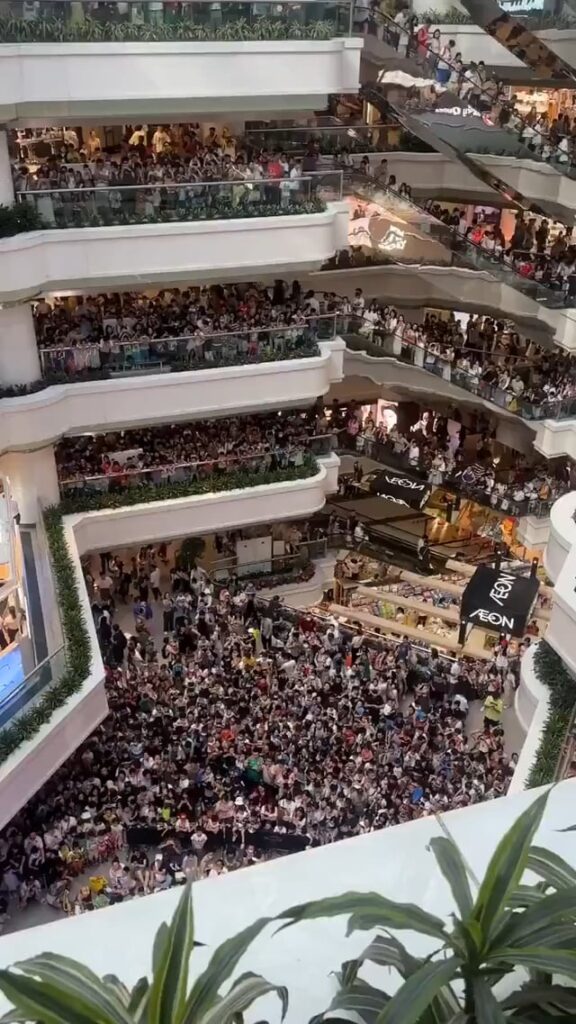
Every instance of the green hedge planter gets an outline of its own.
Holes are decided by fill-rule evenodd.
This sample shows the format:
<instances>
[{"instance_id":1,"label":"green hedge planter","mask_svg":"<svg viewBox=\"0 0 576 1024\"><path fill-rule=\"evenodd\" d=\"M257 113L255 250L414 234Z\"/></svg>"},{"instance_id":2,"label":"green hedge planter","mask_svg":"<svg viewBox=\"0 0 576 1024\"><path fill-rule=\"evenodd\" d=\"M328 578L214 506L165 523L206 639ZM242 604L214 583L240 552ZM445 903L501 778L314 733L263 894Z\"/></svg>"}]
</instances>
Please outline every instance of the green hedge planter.
<instances>
[{"instance_id":1,"label":"green hedge planter","mask_svg":"<svg viewBox=\"0 0 576 1024\"><path fill-rule=\"evenodd\" d=\"M347 18L340 27L333 20L315 21L305 24L282 18L259 18L251 22L241 17L222 24L200 24L192 22L190 18L174 18L159 24L101 21L86 17L82 20L67 20L57 17L41 17L27 21L17 17L0 18L0 43L23 43L46 42L56 43L77 42L132 42L193 41L257 41L290 39L299 40L326 40L348 33Z\"/></svg>"},{"instance_id":2,"label":"green hedge planter","mask_svg":"<svg viewBox=\"0 0 576 1024\"><path fill-rule=\"evenodd\" d=\"M256 472L238 472L208 477L200 481L154 487L147 485L112 494L78 494L63 500L60 505L44 510L44 521L52 564L66 652L66 669L63 675L49 686L38 702L0 732L0 763L4 763L21 744L31 739L51 718L54 712L81 688L90 671L91 647L86 621L83 614L74 566L65 538L62 520L63 515L97 509L126 507L141 502L150 502L209 493L243 489L280 482L288 482L311 477L319 471L314 457L308 456L302 466L284 470Z\"/></svg>"},{"instance_id":3,"label":"green hedge planter","mask_svg":"<svg viewBox=\"0 0 576 1024\"><path fill-rule=\"evenodd\" d=\"M562 748L576 702L576 682L569 674L559 656L545 641L541 641L534 656L534 665L539 681L548 688L550 697L550 710L537 753L529 774L526 788L538 787L553 782L555 779Z\"/></svg>"}]
</instances>

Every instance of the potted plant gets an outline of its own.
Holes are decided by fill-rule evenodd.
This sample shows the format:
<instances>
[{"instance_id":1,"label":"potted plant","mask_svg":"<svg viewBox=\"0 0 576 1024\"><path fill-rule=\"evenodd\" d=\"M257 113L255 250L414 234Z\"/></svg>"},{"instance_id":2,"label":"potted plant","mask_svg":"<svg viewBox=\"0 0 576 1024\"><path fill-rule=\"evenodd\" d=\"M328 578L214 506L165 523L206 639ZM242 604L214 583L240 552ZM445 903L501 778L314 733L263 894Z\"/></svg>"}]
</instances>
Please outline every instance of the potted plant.
<instances>
[{"instance_id":1,"label":"potted plant","mask_svg":"<svg viewBox=\"0 0 576 1024\"><path fill-rule=\"evenodd\" d=\"M220 992L250 944L268 922L268 918L259 919L215 950L207 966L189 990L189 965L195 944L191 883L183 891L170 925L162 923L154 938L151 978L141 977L130 991L116 976L108 975L100 978L88 968L73 959L50 953L44 953L0 972L0 989L13 1005L15 1010L4 1016L3 1021L26 1021L47 1024L201 1024L233 1024L258 997L274 991L281 1001L283 1018L287 1007L287 992L284 987L272 984L259 975L247 972L238 977L225 994Z\"/></svg>"},{"instance_id":2,"label":"potted plant","mask_svg":"<svg viewBox=\"0 0 576 1024\"><path fill-rule=\"evenodd\" d=\"M452 839L445 835L431 839L429 847L449 887L458 912L451 914L449 923L413 904L400 904L376 892L353 892L292 907L279 915L287 926L310 919L348 915L348 933L361 930L378 932L359 958L343 963L338 974L339 989L326 1013L314 1018L314 1024L331 1019L334 1011L352 1012L366 1024L571 1024L576 1020L576 986L564 984L566 978L576 983L576 871L557 854L531 844L547 804L549 791L536 798L500 841L479 884ZM359 972L366 961L395 970L403 982L392 995L362 979ZM427 957L416 957L393 935L394 931L413 931L432 940L433 951ZM539 881L528 885L522 879L528 869ZM516 968L523 968L525 980L517 975Z\"/></svg>"}]
</instances>

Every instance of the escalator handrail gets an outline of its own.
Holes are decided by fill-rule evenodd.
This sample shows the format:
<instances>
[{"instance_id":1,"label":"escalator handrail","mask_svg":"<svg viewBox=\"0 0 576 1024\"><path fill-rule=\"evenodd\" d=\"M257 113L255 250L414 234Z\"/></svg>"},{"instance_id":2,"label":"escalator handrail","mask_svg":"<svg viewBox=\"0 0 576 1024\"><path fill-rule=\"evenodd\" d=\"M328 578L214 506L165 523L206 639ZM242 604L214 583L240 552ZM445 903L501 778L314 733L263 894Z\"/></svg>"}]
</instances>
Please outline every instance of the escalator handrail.
<instances>
[{"instance_id":1,"label":"escalator handrail","mask_svg":"<svg viewBox=\"0 0 576 1024\"><path fill-rule=\"evenodd\" d=\"M416 44L416 38L406 29L380 10L370 10L369 20L371 16L375 22L380 22L390 28L397 34L404 35L408 41L407 54L411 58L417 60L414 52L421 44ZM563 168L565 163L559 157L564 155L558 146L552 146L549 140L537 129L529 125L523 116L514 109L514 116L518 118L523 127L523 130L527 129L537 134L545 145L551 146L555 154L558 154L556 159ZM493 98L488 91L479 86L464 72L462 74L462 80L469 83L493 104ZM440 58L427 46L423 46L429 56L437 63ZM536 162L541 162L546 164L550 162L535 153L531 154ZM507 125L499 126L514 135L514 131ZM558 167L554 160L552 164L560 173L564 173ZM453 65L446 61L442 61L452 69ZM473 106L472 102L468 101L468 105ZM450 91L447 86L446 91ZM519 137L516 141L520 142ZM412 46L412 52L409 52Z\"/></svg>"},{"instance_id":2,"label":"escalator handrail","mask_svg":"<svg viewBox=\"0 0 576 1024\"><path fill-rule=\"evenodd\" d=\"M454 226L447 225L432 214L426 208L419 205L414 199L401 196L385 184L378 176L370 177L362 174L358 169L353 168L350 177L360 179L360 183L373 183L393 199L401 200L413 208L417 212L425 215L431 220L445 229L454 237L460 239L465 246L473 249L489 264L493 264L495 270L498 266L502 266L521 281L524 287L520 289L524 295L527 291L526 285L532 284L535 291L541 289L547 294L556 296L556 292L542 283L530 278L526 278L521 275L510 261L504 258L498 259L492 257L480 246L471 240ZM485 268L490 273L490 265ZM473 265L470 269L477 270Z\"/></svg>"}]
</instances>

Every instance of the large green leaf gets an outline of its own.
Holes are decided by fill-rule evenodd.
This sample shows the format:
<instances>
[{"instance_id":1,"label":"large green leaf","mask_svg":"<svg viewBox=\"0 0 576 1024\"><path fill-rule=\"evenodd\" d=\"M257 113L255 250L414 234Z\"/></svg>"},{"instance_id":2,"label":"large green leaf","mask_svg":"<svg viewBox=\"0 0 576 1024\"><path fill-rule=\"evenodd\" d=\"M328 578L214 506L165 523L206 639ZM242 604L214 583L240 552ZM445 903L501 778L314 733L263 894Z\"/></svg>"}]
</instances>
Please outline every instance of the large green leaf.
<instances>
[{"instance_id":1,"label":"large green leaf","mask_svg":"<svg viewBox=\"0 0 576 1024\"><path fill-rule=\"evenodd\" d=\"M250 973L246 973L236 980L229 993L216 1003L213 1009L202 1017L202 1024L231 1024L236 1014L242 1014L258 998L271 992L276 993L281 1001L282 1008L281 1021L285 1017L288 1006L288 990L283 986L275 985L258 975Z\"/></svg>"},{"instance_id":2,"label":"large green leaf","mask_svg":"<svg viewBox=\"0 0 576 1024\"><path fill-rule=\"evenodd\" d=\"M537 947L517 948L512 947L495 950L488 958L488 964L503 964L508 966L513 965L531 970L539 970L547 973L561 975L572 978L576 978L576 950L558 949L550 949L543 947Z\"/></svg>"},{"instance_id":3,"label":"large green leaf","mask_svg":"<svg viewBox=\"0 0 576 1024\"><path fill-rule=\"evenodd\" d=\"M524 986L503 1000L502 1005L503 1009L513 1009L533 1006L544 1007L551 1007L572 1013L576 1016L576 988L559 985L541 985L529 983Z\"/></svg>"},{"instance_id":4,"label":"large green leaf","mask_svg":"<svg viewBox=\"0 0 576 1024\"><path fill-rule=\"evenodd\" d=\"M557 889L568 888L576 885L576 871L561 857L552 851L536 846L531 846L526 867L550 885Z\"/></svg>"},{"instance_id":5,"label":"large green leaf","mask_svg":"<svg viewBox=\"0 0 576 1024\"><path fill-rule=\"evenodd\" d=\"M473 899L468 877L466 866L458 848L453 840L447 837L436 837L430 840L430 847L441 871L449 885L455 902L463 918L467 918L471 913L473 906Z\"/></svg>"},{"instance_id":6,"label":"large green leaf","mask_svg":"<svg viewBox=\"0 0 576 1024\"><path fill-rule=\"evenodd\" d=\"M385 966L394 967L405 980L428 961L415 957L407 951L404 945L393 936L377 936L363 952L355 963L359 965L366 960ZM459 1002L448 984L439 991L430 1004L430 1018L438 1024L446 1024L459 1009Z\"/></svg>"},{"instance_id":7,"label":"large green leaf","mask_svg":"<svg viewBox=\"0 0 576 1024\"><path fill-rule=\"evenodd\" d=\"M494 945L513 946L520 943L524 945L547 945L546 941L530 942L530 936L535 933L545 933L546 929L565 919L574 922L576 915L576 886L573 890L563 889L546 896L522 913L514 914L506 926L494 936ZM576 938L576 929L573 934Z\"/></svg>"},{"instance_id":8,"label":"large green leaf","mask_svg":"<svg viewBox=\"0 0 576 1024\"><path fill-rule=\"evenodd\" d=\"M288 927L300 921L337 916L344 914L352 915L348 925L348 933L357 930L366 930L376 927L413 930L443 940L447 938L444 921L413 904L396 903L374 892L348 892L343 895L293 906L280 914L277 919L287 919L287 923L282 927Z\"/></svg>"},{"instance_id":9,"label":"large green leaf","mask_svg":"<svg viewBox=\"0 0 576 1024\"><path fill-rule=\"evenodd\" d=\"M548 791L535 800L517 819L501 839L486 870L475 904L473 914L480 925L487 940L502 926L507 899L517 886L525 869L530 847L533 837L541 822L548 798Z\"/></svg>"},{"instance_id":10,"label":"large green leaf","mask_svg":"<svg viewBox=\"0 0 576 1024\"><path fill-rule=\"evenodd\" d=\"M149 978L145 977L141 977L135 984L132 989L130 996L129 1007L129 1011L134 1020L138 1022L141 1020L146 1010L146 1002L150 986Z\"/></svg>"},{"instance_id":11,"label":"large green leaf","mask_svg":"<svg viewBox=\"0 0 576 1024\"><path fill-rule=\"evenodd\" d=\"M94 1024L103 1020L95 1015L87 1016L75 1008L74 1001L66 993L57 992L56 996L41 982L33 978L23 976L7 970L0 970L0 989L19 1013L25 1013L29 1021L45 1024Z\"/></svg>"},{"instance_id":12,"label":"large green leaf","mask_svg":"<svg viewBox=\"0 0 576 1024\"><path fill-rule=\"evenodd\" d=\"M539 882L533 886L523 885L519 885L507 898L507 907L514 910L519 909L524 909L541 901L545 897L547 885L543 882Z\"/></svg>"},{"instance_id":13,"label":"large green leaf","mask_svg":"<svg viewBox=\"0 0 576 1024\"><path fill-rule=\"evenodd\" d=\"M514 944L517 948L536 947L542 947L563 949L565 948L569 949L574 946L576 939L576 927L573 922L569 922L546 927L540 930L534 931L527 935L525 939L516 936ZM497 949L496 944L492 948L493 954Z\"/></svg>"},{"instance_id":14,"label":"large green leaf","mask_svg":"<svg viewBox=\"0 0 576 1024\"><path fill-rule=\"evenodd\" d=\"M395 994L380 1015L377 1024L417 1024L422 1014L428 1007L439 991L455 977L461 964L461 960L455 956L450 958L427 963L409 977Z\"/></svg>"},{"instance_id":15,"label":"large green leaf","mask_svg":"<svg viewBox=\"0 0 576 1024\"><path fill-rule=\"evenodd\" d=\"M260 918L235 936L221 944L214 952L207 967L194 984L186 1002L184 1014L178 1024L200 1024L204 1017L212 1008L218 996L220 988L233 972L242 956L255 938L272 919L268 918ZM166 1024L167 1018L160 1024Z\"/></svg>"},{"instance_id":16,"label":"large green leaf","mask_svg":"<svg viewBox=\"0 0 576 1024\"><path fill-rule=\"evenodd\" d=\"M489 984L482 977L476 977L472 981L474 1002L474 1018L475 1024L506 1024L506 1018Z\"/></svg>"},{"instance_id":17,"label":"large green leaf","mask_svg":"<svg viewBox=\"0 0 576 1024\"><path fill-rule=\"evenodd\" d=\"M189 964L193 948L194 936L192 886L190 882L183 890L171 922L167 930L161 929L161 938L155 943L153 977L146 997L146 1016L147 1024L165 1024L169 1021L173 1024L179 1024L184 1014L188 986Z\"/></svg>"},{"instance_id":18,"label":"large green leaf","mask_svg":"<svg viewBox=\"0 0 576 1024\"><path fill-rule=\"evenodd\" d=\"M27 976L39 980L47 992L51 992L55 996L68 1000L69 1005L73 1005L76 1011L95 1020L109 1021L115 1024L131 1024L131 1019L126 1004L110 986L105 985L99 977L86 966L70 958L50 953L45 953L18 963L13 966Z\"/></svg>"},{"instance_id":19,"label":"large green leaf","mask_svg":"<svg viewBox=\"0 0 576 1024\"><path fill-rule=\"evenodd\" d=\"M365 1024L376 1024L380 1014L390 1000L390 996L361 979L357 979L351 986L341 988L332 1001L326 1014L330 1014L326 1021L332 1021L331 1012L337 1010L341 1010L345 1012L353 1012L358 1015ZM324 1013L320 1018L324 1020Z\"/></svg>"}]
</instances>

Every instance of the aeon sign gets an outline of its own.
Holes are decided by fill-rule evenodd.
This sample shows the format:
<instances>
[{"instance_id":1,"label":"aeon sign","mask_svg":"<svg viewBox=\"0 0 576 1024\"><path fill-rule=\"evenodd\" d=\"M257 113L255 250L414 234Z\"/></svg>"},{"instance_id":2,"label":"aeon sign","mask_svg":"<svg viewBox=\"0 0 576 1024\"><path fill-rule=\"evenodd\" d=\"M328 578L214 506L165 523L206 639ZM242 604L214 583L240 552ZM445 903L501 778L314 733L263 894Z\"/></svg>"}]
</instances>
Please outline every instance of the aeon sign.
<instances>
[{"instance_id":1,"label":"aeon sign","mask_svg":"<svg viewBox=\"0 0 576 1024\"><path fill-rule=\"evenodd\" d=\"M497 612L491 612L484 609L477 609L470 615L470 619L477 619L482 623L491 626L498 627L498 629L511 632L514 627L514 618L502 614Z\"/></svg>"},{"instance_id":2,"label":"aeon sign","mask_svg":"<svg viewBox=\"0 0 576 1024\"><path fill-rule=\"evenodd\" d=\"M509 597L509 595L517 578L508 573L501 573L497 580L493 583L490 593L490 598L502 608Z\"/></svg>"}]
</instances>

